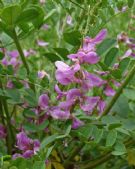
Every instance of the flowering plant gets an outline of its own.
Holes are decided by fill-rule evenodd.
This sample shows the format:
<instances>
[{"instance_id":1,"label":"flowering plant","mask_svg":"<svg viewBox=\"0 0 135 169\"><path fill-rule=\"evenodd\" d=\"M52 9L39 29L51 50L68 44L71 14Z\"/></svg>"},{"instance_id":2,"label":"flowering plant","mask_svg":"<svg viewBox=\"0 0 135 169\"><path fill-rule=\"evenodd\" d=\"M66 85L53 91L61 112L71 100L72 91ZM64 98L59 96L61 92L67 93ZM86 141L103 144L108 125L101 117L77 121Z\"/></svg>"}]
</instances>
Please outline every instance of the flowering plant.
<instances>
[{"instance_id":1,"label":"flowering plant","mask_svg":"<svg viewBox=\"0 0 135 169\"><path fill-rule=\"evenodd\" d=\"M64 1L56 0L33 0L29 1L21 0L4 0L0 2L1 9L0 12L0 75L0 168L5 169L78 169L105 169L110 168L115 169L132 168L135 164L134 150L135 120L134 110L135 108L135 97L134 93L135 85L134 80L135 65L134 10L134 0L119 0L115 1L105 0L93 1L74 0Z\"/></svg>"}]
</instances>

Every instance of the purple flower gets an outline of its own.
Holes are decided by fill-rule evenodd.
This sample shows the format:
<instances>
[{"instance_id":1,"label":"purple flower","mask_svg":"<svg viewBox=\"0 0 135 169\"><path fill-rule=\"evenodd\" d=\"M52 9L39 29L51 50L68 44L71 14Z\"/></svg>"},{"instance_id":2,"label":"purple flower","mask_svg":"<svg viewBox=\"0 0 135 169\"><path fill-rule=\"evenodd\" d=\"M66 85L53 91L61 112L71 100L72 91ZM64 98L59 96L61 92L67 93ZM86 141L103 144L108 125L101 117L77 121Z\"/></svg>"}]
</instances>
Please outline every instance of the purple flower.
<instances>
[{"instance_id":1,"label":"purple flower","mask_svg":"<svg viewBox=\"0 0 135 169\"><path fill-rule=\"evenodd\" d=\"M48 74L43 70L39 71L38 72L38 78L42 79L46 76L48 76Z\"/></svg>"},{"instance_id":2,"label":"purple flower","mask_svg":"<svg viewBox=\"0 0 135 169\"><path fill-rule=\"evenodd\" d=\"M101 78L96 75L91 73L85 72L86 77L86 81L90 82L89 83L89 87L91 88L92 87L99 87L107 83L106 82L106 81L101 79Z\"/></svg>"},{"instance_id":3,"label":"purple flower","mask_svg":"<svg viewBox=\"0 0 135 169\"><path fill-rule=\"evenodd\" d=\"M56 93L58 94L57 98L59 101L62 97L67 95L67 92L65 92L61 91L58 85L55 85L54 90L55 88Z\"/></svg>"},{"instance_id":4,"label":"purple flower","mask_svg":"<svg viewBox=\"0 0 135 169\"><path fill-rule=\"evenodd\" d=\"M55 62L56 67L57 67L56 73L55 77L56 75L56 80L63 85L67 85L78 80L77 79L75 76L75 73L79 71L80 69L80 65L78 64L76 64L72 66L71 67L66 64L65 63L61 61L56 61L58 62Z\"/></svg>"},{"instance_id":5,"label":"purple flower","mask_svg":"<svg viewBox=\"0 0 135 169\"><path fill-rule=\"evenodd\" d=\"M32 150L28 150L24 152L22 156L25 158L30 158L34 155L34 151Z\"/></svg>"},{"instance_id":6,"label":"purple flower","mask_svg":"<svg viewBox=\"0 0 135 169\"><path fill-rule=\"evenodd\" d=\"M72 18L69 14L66 19L66 21L68 25L72 25Z\"/></svg>"},{"instance_id":7,"label":"purple flower","mask_svg":"<svg viewBox=\"0 0 135 169\"><path fill-rule=\"evenodd\" d=\"M17 148L23 152L20 154L15 154L13 155L13 159L17 158L18 157L30 158L39 151L40 146L40 142L37 140L33 140L28 137L25 132L21 131L23 132L21 132L18 134L17 135Z\"/></svg>"},{"instance_id":8,"label":"purple flower","mask_svg":"<svg viewBox=\"0 0 135 169\"><path fill-rule=\"evenodd\" d=\"M86 112L92 113L92 112L97 105L100 99L101 98L97 96L93 97L89 97L87 96L83 101L80 106L81 106L81 109Z\"/></svg>"},{"instance_id":9,"label":"purple flower","mask_svg":"<svg viewBox=\"0 0 135 169\"><path fill-rule=\"evenodd\" d=\"M51 27L47 24L44 24L41 28L44 30L47 30Z\"/></svg>"},{"instance_id":10,"label":"purple flower","mask_svg":"<svg viewBox=\"0 0 135 169\"><path fill-rule=\"evenodd\" d=\"M47 1L45 0L40 0L40 3L43 4Z\"/></svg>"},{"instance_id":11,"label":"purple flower","mask_svg":"<svg viewBox=\"0 0 135 169\"><path fill-rule=\"evenodd\" d=\"M48 108L49 102L49 98L47 94L42 94L39 98L38 104L42 110L44 110Z\"/></svg>"},{"instance_id":12,"label":"purple flower","mask_svg":"<svg viewBox=\"0 0 135 169\"><path fill-rule=\"evenodd\" d=\"M9 65L13 65L11 66L16 67L19 63L17 59L15 58L11 58L9 62Z\"/></svg>"},{"instance_id":13,"label":"purple flower","mask_svg":"<svg viewBox=\"0 0 135 169\"><path fill-rule=\"evenodd\" d=\"M13 50L13 51L8 52L8 55L12 58L18 58L19 56L19 54L17 50Z\"/></svg>"},{"instance_id":14,"label":"purple flower","mask_svg":"<svg viewBox=\"0 0 135 169\"><path fill-rule=\"evenodd\" d=\"M39 140L35 139L33 142L33 149L35 154L37 151L39 151L40 145L40 144Z\"/></svg>"},{"instance_id":15,"label":"purple flower","mask_svg":"<svg viewBox=\"0 0 135 169\"><path fill-rule=\"evenodd\" d=\"M85 53L82 51L77 52L79 53L73 54L68 55L68 59L69 57L72 61L76 61L76 59L79 59L80 63L80 64L85 63L91 64L95 64L99 61L99 57L98 56L95 52L91 51L87 53Z\"/></svg>"},{"instance_id":16,"label":"purple flower","mask_svg":"<svg viewBox=\"0 0 135 169\"><path fill-rule=\"evenodd\" d=\"M18 135L17 133L17 146L20 150L25 151L30 149L30 144L31 146L32 140L31 139L27 137L26 133L22 132L21 131Z\"/></svg>"},{"instance_id":17,"label":"purple flower","mask_svg":"<svg viewBox=\"0 0 135 169\"><path fill-rule=\"evenodd\" d=\"M35 55L36 53L36 51L32 49L28 49L30 50L23 50L25 57L27 57L31 55Z\"/></svg>"},{"instance_id":18,"label":"purple flower","mask_svg":"<svg viewBox=\"0 0 135 169\"><path fill-rule=\"evenodd\" d=\"M50 110L50 114L54 119L65 120L69 119L70 115L70 112L67 110L62 110L58 107L53 107L51 111Z\"/></svg>"},{"instance_id":19,"label":"purple flower","mask_svg":"<svg viewBox=\"0 0 135 169\"><path fill-rule=\"evenodd\" d=\"M108 30L104 29L100 31L96 37L92 39L93 38L87 37L84 39L83 48L80 50L86 51L84 52L95 51L95 46L103 41L107 35L107 31Z\"/></svg>"},{"instance_id":20,"label":"purple flower","mask_svg":"<svg viewBox=\"0 0 135 169\"><path fill-rule=\"evenodd\" d=\"M73 118L72 124L72 128L75 129L76 129L82 126L84 123L80 120L76 118Z\"/></svg>"},{"instance_id":21,"label":"purple flower","mask_svg":"<svg viewBox=\"0 0 135 169\"><path fill-rule=\"evenodd\" d=\"M4 66L8 66L9 63L6 57L4 57L1 61L1 62Z\"/></svg>"},{"instance_id":22,"label":"purple flower","mask_svg":"<svg viewBox=\"0 0 135 169\"><path fill-rule=\"evenodd\" d=\"M14 86L13 82L10 80L8 80L6 87L12 89Z\"/></svg>"},{"instance_id":23,"label":"purple flower","mask_svg":"<svg viewBox=\"0 0 135 169\"><path fill-rule=\"evenodd\" d=\"M14 155L13 153L12 159L15 160L16 158L23 157L21 154L17 153L15 153Z\"/></svg>"},{"instance_id":24,"label":"purple flower","mask_svg":"<svg viewBox=\"0 0 135 169\"><path fill-rule=\"evenodd\" d=\"M49 43L42 40L38 40L37 42L38 46L44 47L49 45Z\"/></svg>"},{"instance_id":25,"label":"purple flower","mask_svg":"<svg viewBox=\"0 0 135 169\"><path fill-rule=\"evenodd\" d=\"M104 94L107 96L114 96L116 92L115 91L113 88L108 85L107 86L104 91Z\"/></svg>"},{"instance_id":26,"label":"purple flower","mask_svg":"<svg viewBox=\"0 0 135 169\"><path fill-rule=\"evenodd\" d=\"M99 115L100 114L104 111L106 104L106 102L100 99L98 103L98 107L97 107L99 111Z\"/></svg>"},{"instance_id":27,"label":"purple flower","mask_svg":"<svg viewBox=\"0 0 135 169\"><path fill-rule=\"evenodd\" d=\"M98 34L98 36L97 34L95 38L91 40L92 43L99 44L100 43L106 38L107 34L107 30L106 29L102 29Z\"/></svg>"},{"instance_id":28,"label":"purple flower","mask_svg":"<svg viewBox=\"0 0 135 169\"><path fill-rule=\"evenodd\" d=\"M82 96L82 94L80 90L81 89L72 88L74 89L69 90L67 93L66 99L70 101L73 100L74 101L80 97Z\"/></svg>"}]
</instances>

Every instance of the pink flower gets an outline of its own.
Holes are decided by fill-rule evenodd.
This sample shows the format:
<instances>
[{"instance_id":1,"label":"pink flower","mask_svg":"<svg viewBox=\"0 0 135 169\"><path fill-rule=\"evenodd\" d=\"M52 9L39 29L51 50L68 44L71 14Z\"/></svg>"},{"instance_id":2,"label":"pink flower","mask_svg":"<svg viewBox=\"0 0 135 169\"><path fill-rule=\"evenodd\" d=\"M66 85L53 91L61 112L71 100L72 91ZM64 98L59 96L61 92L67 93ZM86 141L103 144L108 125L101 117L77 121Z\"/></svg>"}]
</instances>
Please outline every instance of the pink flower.
<instances>
[{"instance_id":1,"label":"pink flower","mask_svg":"<svg viewBox=\"0 0 135 169\"><path fill-rule=\"evenodd\" d=\"M6 87L12 89L14 86L13 82L10 80L8 80Z\"/></svg>"},{"instance_id":2,"label":"pink flower","mask_svg":"<svg viewBox=\"0 0 135 169\"><path fill-rule=\"evenodd\" d=\"M83 101L80 106L81 106L81 109L86 112L91 113L92 113L94 109L97 105L100 99L101 98L97 96L93 97L89 97L87 96Z\"/></svg>"},{"instance_id":3,"label":"pink flower","mask_svg":"<svg viewBox=\"0 0 135 169\"><path fill-rule=\"evenodd\" d=\"M30 144L31 146L32 140L31 139L27 137L26 133L22 132L21 131L18 135L17 133L17 146L20 150L25 151L30 149Z\"/></svg>"},{"instance_id":4,"label":"pink flower","mask_svg":"<svg viewBox=\"0 0 135 169\"><path fill-rule=\"evenodd\" d=\"M56 76L56 80L63 85L67 85L78 80L77 79L75 76L75 73L79 71L80 69L80 65L78 64L76 64L72 66L71 67L66 64L65 63L61 61L57 61L56 63L55 61L55 64L57 68L55 76Z\"/></svg>"},{"instance_id":5,"label":"pink flower","mask_svg":"<svg viewBox=\"0 0 135 169\"><path fill-rule=\"evenodd\" d=\"M4 66L8 66L9 62L5 56L1 61L1 62Z\"/></svg>"},{"instance_id":6,"label":"pink flower","mask_svg":"<svg viewBox=\"0 0 135 169\"><path fill-rule=\"evenodd\" d=\"M68 25L72 25L72 17L69 15L68 14L66 21Z\"/></svg>"},{"instance_id":7,"label":"pink flower","mask_svg":"<svg viewBox=\"0 0 135 169\"><path fill-rule=\"evenodd\" d=\"M116 92L115 93L115 89L114 91L113 88L108 85L107 86L104 91L104 94L107 96L114 96Z\"/></svg>"},{"instance_id":8,"label":"pink flower","mask_svg":"<svg viewBox=\"0 0 135 169\"><path fill-rule=\"evenodd\" d=\"M92 52L85 53L82 51L80 51L76 54L72 54L68 55L68 58L72 59L72 61L76 61L76 59L79 59L80 63L81 64L86 63L91 64L95 64L99 61L99 57L98 56L95 52L91 51Z\"/></svg>"},{"instance_id":9,"label":"pink flower","mask_svg":"<svg viewBox=\"0 0 135 169\"><path fill-rule=\"evenodd\" d=\"M54 90L55 88L56 93L58 94L57 99L59 100L63 97L67 95L67 92L65 92L61 91L58 85L55 85Z\"/></svg>"},{"instance_id":10,"label":"pink flower","mask_svg":"<svg viewBox=\"0 0 135 169\"><path fill-rule=\"evenodd\" d=\"M42 40L38 40L37 42L38 46L44 47L49 45L49 43Z\"/></svg>"},{"instance_id":11,"label":"pink flower","mask_svg":"<svg viewBox=\"0 0 135 169\"><path fill-rule=\"evenodd\" d=\"M50 110L50 114L54 119L65 120L69 119L70 115L70 112L67 110L62 110L58 107L53 107L51 111Z\"/></svg>"},{"instance_id":12,"label":"pink flower","mask_svg":"<svg viewBox=\"0 0 135 169\"><path fill-rule=\"evenodd\" d=\"M43 70L39 71L38 72L38 78L41 79L43 79L46 75L48 78L49 75Z\"/></svg>"},{"instance_id":13,"label":"pink flower","mask_svg":"<svg viewBox=\"0 0 135 169\"><path fill-rule=\"evenodd\" d=\"M101 78L96 75L91 73L85 72L86 77L86 81L89 81L89 87L99 87L107 83L106 82L106 81L101 79Z\"/></svg>"},{"instance_id":14,"label":"pink flower","mask_svg":"<svg viewBox=\"0 0 135 169\"><path fill-rule=\"evenodd\" d=\"M40 0L40 3L43 4L47 1L45 0Z\"/></svg>"},{"instance_id":15,"label":"pink flower","mask_svg":"<svg viewBox=\"0 0 135 169\"><path fill-rule=\"evenodd\" d=\"M26 134L26 133L22 131L23 132L18 133L17 136L17 147L20 151L21 149L21 154L15 154L13 155L13 159L17 158L18 157L30 158L39 151L40 146L40 142L39 141L35 139L35 140L30 139Z\"/></svg>"},{"instance_id":16,"label":"pink flower","mask_svg":"<svg viewBox=\"0 0 135 169\"><path fill-rule=\"evenodd\" d=\"M76 118L73 118L72 124L72 128L75 129L76 129L82 126L83 125L85 125L83 124L85 123L80 120Z\"/></svg>"},{"instance_id":17,"label":"pink flower","mask_svg":"<svg viewBox=\"0 0 135 169\"><path fill-rule=\"evenodd\" d=\"M43 110L47 109L49 104L49 98L47 94L42 94L39 98L38 103L39 107Z\"/></svg>"},{"instance_id":18,"label":"pink flower","mask_svg":"<svg viewBox=\"0 0 135 169\"><path fill-rule=\"evenodd\" d=\"M12 58L18 58L19 56L19 54L17 50L13 50L13 51L8 52L8 55Z\"/></svg>"},{"instance_id":19,"label":"pink flower","mask_svg":"<svg viewBox=\"0 0 135 169\"><path fill-rule=\"evenodd\" d=\"M98 105L97 109L99 110L99 114L100 114L104 111L106 104L106 102L100 99L98 103Z\"/></svg>"}]
</instances>

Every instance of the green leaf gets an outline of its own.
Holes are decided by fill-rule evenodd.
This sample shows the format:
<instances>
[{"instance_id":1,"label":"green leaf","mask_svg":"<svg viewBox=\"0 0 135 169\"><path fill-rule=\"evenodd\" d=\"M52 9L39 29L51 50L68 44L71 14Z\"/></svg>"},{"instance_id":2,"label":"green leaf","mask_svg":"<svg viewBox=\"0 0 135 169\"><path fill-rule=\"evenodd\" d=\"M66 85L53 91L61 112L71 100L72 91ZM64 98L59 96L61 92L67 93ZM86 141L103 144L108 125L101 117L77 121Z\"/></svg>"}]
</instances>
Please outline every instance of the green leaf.
<instances>
[{"instance_id":1,"label":"green leaf","mask_svg":"<svg viewBox=\"0 0 135 169\"><path fill-rule=\"evenodd\" d=\"M29 106L34 107L38 105L38 102L36 94L33 92L34 91L30 89L26 89L24 94L24 98L27 102L29 105Z\"/></svg>"},{"instance_id":2,"label":"green leaf","mask_svg":"<svg viewBox=\"0 0 135 169\"><path fill-rule=\"evenodd\" d=\"M45 148L47 145L53 142L57 139L58 135L59 134L55 134L50 136L49 136L42 141L41 145L41 149Z\"/></svg>"},{"instance_id":3,"label":"green leaf","mask_svg":"<svg viewBox=\"0 0 135 169\"><path fill-rule=\"evenodd\" d=\"M81 42L81 35L79 31L71 31L73 32L64 33L63 37L64 35L64 40L68 43L74 46L80 46Z\"/></svg>"},{"instance_id":4,"label":"green leaf","mask_svg":"<svg viewBox=\"0 0 135 169\"><path fill-rule=\"evenodd\" d=\"M134 0L128 0L128 7L131 8L132 8L134 4Z\"/></svg>"},{"instance_id":5,"label":"green leaf","mask_svg":"<svg viewBox=\"0 0 135 169\"><path fill-rule=\"evenodd\" d=\"M88 140L89 137L92 136L93 131L95 127L95 126L91 124L87 124L81 127L75 131L80 138L83 139Z\"/></svg>"},{"instance_id":6,"label":"green leaf","mask_svg":"<svg viewBox=\"0 0 135 169\"><path fill-rule=\"evenodd\" d=\"M45 53L44 56L52 62L59 61L57 60L62 60L59 56L53 53Z\"/></svg>"},{"instance_id":7,"label":"green leaf","mask_svg":"<svg viewBox=\"0 0 135 169\"><path fill-rule=\"evenodd\" d=\"M113 146L115 144L117 137L117 131L115 130L110 130L107 136L106 142L106 146Z\"/></svg>"},{"instance_id":8,"label":"green leaf","mask_svg":"<svg viewBox=\"0 0 135 169\"><path fill-rule=\"evenodd\" d=\"M33 169L45 169L45 162L43 161L36 161L35 163L34 161Z\"/></svg>"},{"instance_id":9,"label":"green leaf","mask_svg":"<svg viewBox=\"0 0 135 169\"><path fill-rule=\"evenodd\" d=\"M48 18L49 20L52 16L53 15L58 11L56 9L52 9L45 17L44 20L44 24L47 20L48 22Z\"/></svg>"},{"instance_id":10,"label":"green leaf","mask_svg":"<svg viewBox=\"0 0 135 169\"><path fill-rule=\"evenodd\" d=\"M28 123L24 124L24 126L25 130L33 132L36 132L44 130L49 124L49 122L50 121L46 120L45 121L38 125L32 123Z\"/></svg>"},{"instance_id":11,"label":"green leaf","mask_svg":"<svg viewBox=\"0 0 135 169\"><path fill-rule=\"evenodd\" d=\"M105 53L114 45L115 45L116 41L115 39L105 39L99 46L98 44L97 51L97 52L99 56L104 54Z\"/></svg>"},{"instance_id":12,"label":"green leaf","mask_svg":"<svg viewBox=\"0 0 135 169\"><path fill-rule=\"evenodd\" d=\"M119 121L121 120L117 119L118 118L111 115L105 115L107 116L103 116L101 120L103 124L109 124L107 125L113 124L117 124L121 122Z\"/></svg>"},{"instance_id":13,"label":"green leaf","mask_svg":"<svg viewBox=\"0 0 135 169\"><path fill-rule=\"evenodd\" d=\"M121 61L120 61L119 65L119 69L120 69L122 73L126 70L129 64L130 60L130 58L126 58L124 59Z\"/></svg>"},{"instance_id":14,"label":"green leaf","mask_svg":"<svg viewBox=\"0 0 135 169\"><path fill-rule=\"evenodd\" d=\"M120 142L116 143L116 144L114 148L114 152L113 150L112 154L117 156L118 155L122 155L126 153L126 149L125 145L121 142Z\"/></svg>"},{"instance_id":15,"label":"green leaf","mask_svg":"<svg viewBox=\"0 0 135 169\"><path fill-rule=\"evenodd\" d=\"M129 111L130 111L129 107L128 100L122 93L121 96L120 96L115 104L112 109L112 112L117 112L117 114L124 118L125 117L127 117Z\"/></svg>"},{"instance_id":16,"label":"green leaf","mask_svg":"<svg viewBox=\"0 0 135 169\"><path fill-rule=\"evenodd\" d=\"M7 95L10 99L12 103L16 104L21 102L21 97L20 93L18 89L6 89L5 93L6 91L6 97Z\"/></svg>"},{"instance_id":17,"label":"green leaf","mask_svg":"<svg viewBox=\"0 0 135 169\"><path fill-rule=\"evenodd\" d=\"M69 125L66 130L64 135L61 135L57 137L57 139L64 138L68 136L71 130L71 125Z\"/></svg>"},{"instance_id":18,"label":"green leaf","mask_svg":"<svg viewBox=\"0 0 135 169\"><path fill-rule=\"evenodd\" d=\"M54 48L54 49L57 53L57 54L61 55L59 56L61 57L65 60L69 60L68 59L67 55L69 55L69 51L65 48Z\"/></svg>"},{"instance_id":19,"label":"green leaf","mask_svg":"<svg viewBox=\"0 0 135 169\"><path fill-rule=\"evenodd\" d=\"M31 110L27 109L26 108L23 112L23 115L26 117L31 118L35 118L36 116L35 112Z\"/></svg>"},{"instance_id":20,"label":"green leaf","mask_svg":"<svg viewBox=\"0 0 135 169\"><path fill-rule=\"evenodd\" d=\"M129 100L133 100L134 101L135 100L135 96L134 91L133 89L124 89L124 93L123 91L125 97L126 96Z\"/></svg>"},{"instance_id":21,"label":"green leaf","mask_svg":"<svg viewBox=\"0 0 135 169\"><path fill-rule=\"evenodd\" d=\"M17 20L16 23L19 24L22 22L30 22L35 19L35 18L38 14L38 13L37 9L36 9L32 7L33 8L26 9L23 11L22 11Z\"/></svg>"},{"instance_id":22,"label":"green leaf","mask_svg":"<svg viewBox=\"0 0 135 169\"><path fill-rule=\"evenodd\" d=\"M0 59L1 61L4 57L4 53L2 52L0 52Z\"/></svg>"},{"instance_id":23,"label":"green leaf","mask_svg":"<svg viewBox=\"0 0 135 169\"><path fill-rule=\"evenodd\" d=\"M106 54L104 62L107 66L111 66L112 64L113 62L114 64L114 60L115 62L117 55L118 57L118 52L119 52L118 48L114 48L116 47L112 48L111 48L107 54Z\"/></svg>"},{"instance_id":24,"label":"green leaf","mask_svg":"<svg viewBox=\"0 0 135 169\"><path fill-rule=\"evenodd\" d=\"M94 128L93 132L94 142L99 143L102 138L103 134L103 129Z\"/></svg>"},{"instance_id":25,"label":"green leaf","mask_svg":"<svg viewBox=\"0 0 135 169\"><path fill-rule=\"evenodd\" d=\"M11 26L15 25L17 18L19 15L21 11L21 9L19 5L14 5L6 7L2 10L2 11L0 15L1 19L8 25L12 25Z\"/></svg>"},{"instance_id":26,"label":"green leaf","mask_svg":"<svg viewBox=\"0 0 135 169\"><path fill-rule=\"evenodd\" d=\"M20 25L21 23L25 22L29 22L33 23L33 25L37 28L42 24L44 16L44 12L41 7L34 5L36 6L32 6L31 8L26 9L20 13L19 17L17 19L16 23Z\"/></svg>"}]
</instances>

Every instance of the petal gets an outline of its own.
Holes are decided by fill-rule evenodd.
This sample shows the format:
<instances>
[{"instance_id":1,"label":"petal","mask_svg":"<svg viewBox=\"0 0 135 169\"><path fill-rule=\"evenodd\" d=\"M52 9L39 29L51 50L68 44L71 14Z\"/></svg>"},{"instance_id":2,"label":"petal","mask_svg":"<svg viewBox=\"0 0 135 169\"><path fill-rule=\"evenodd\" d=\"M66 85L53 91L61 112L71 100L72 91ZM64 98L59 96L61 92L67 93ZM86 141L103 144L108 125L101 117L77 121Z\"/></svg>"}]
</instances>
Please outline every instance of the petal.
<instances>
[{"instance_id":1,"label":"petal","mask_svg":"<svg viewBox=\"0 0 135 169\"><path fill-rule=\"evenodd\" d=\"M106 96L114 96L116 92L114 92L116 91L112 89L114 88L112 88L108 85L105 90L104 93Z\"/></svg>"},{"instance_id":2,"label":"petal","mask_svg":"<svg viewBox=\"0 0 135 169\"><path fill-rule=\"evenodd\" d=\"M68 111L62 111L59 107L55 107L57 108L53 108L55 109L50 112L52 117L55 119L64 120L65 120L69 119L70 115L70 112Z\"/></svg>"},{"instance_id":3,"label":"petal","mask_svg":"<svg viewBox=\"0 0 135 169\"><path fill-rule=\"evenodd\" d=\"M94 52L91 52L87 53L83 59L85 63L94 64L96 64L99 60L99 59L98 55Z\"/></svg>"},{"instance_id":4,"label":"petal","mask_svg":"<svg viewBox=\"0 0 135 169\"><path fill-rule=\"evenodd\" d=\"M100 98L101 97L95 96L97 97L88 97L88 95L85 99L83 104L81 104L81 109L84 111L88 112L92 112L95 107L97 104Z\"/></svg>"},{"instance_id":5,"label":"petal","mask_svg":"<svg viewBox=\"0 0 135 169\"><path fill-rule=\"evenodd\" d=\"M93 86L99 87L105 84L106 82L107 81L103 80L99 77L97 75L86 72L86 79L87 79L91 82L89 82L91 87L95 87Z\"/></svg>"},{"instance_id":6,"label":"petal","mask_svg":"<svg viewBox=\"0 0 135 169\"><path fill-rule=\"evenodd\" d=\"M92 42L97 44L103 41L107 35L107 29L102 29L98 34L92 41Z\"/></svg>"},{"instance_id":7,"label":"petal","mask_svg":"<svg viewBox=\"0 0 135 169\"><path fill-rule=\"evenodd\" d=\"M80 120L76 118L74 118L72 124L72 128L75 129L76 129L82 126L84 123Z\"/></svg>"},{"instance_id":8,"label":"petal","mask_svg":"<svg viewBox=\"0 0 135 169\"><path fill-rule=\"evenodd\" d=\"M45 109L48 108L49 102L49 98L47 94L42 94L39 98L38 105L39 105L41 109Z\"/></svg>"},{"instance_id":9,"label":"petal","mask_svg":"<svg viewBox=\"0 0 135 169\"><path fill-rule=\"evenodd\" d=\"M24 151L29 150L30 145L31 143L31 139L28 138L26 134L27 133L21 132L17 134L17 146L20 150Z\"/></svg>"},{"instance_id":10,"label":"petal","mask_svg":"<svg viewBox=\"0 0 135 169\"><path fill-rule=\"evenodd\" d=\"M55 62L55 66L56 66L58 70L63 71L71 70L70 69L70 67L68 65L61 61L57 61Z\"/></svg>"},{"instance_id":11,"label":"petal","mask_svg":"<svg viewBox=\"0 0 135 169\"><path fill-rule=\"evenodd\" d=\"M34 151L32 150L28 150L24 152L22 156L25 158L30 158L34 155Z\"/></svg>"}]
</instances>

